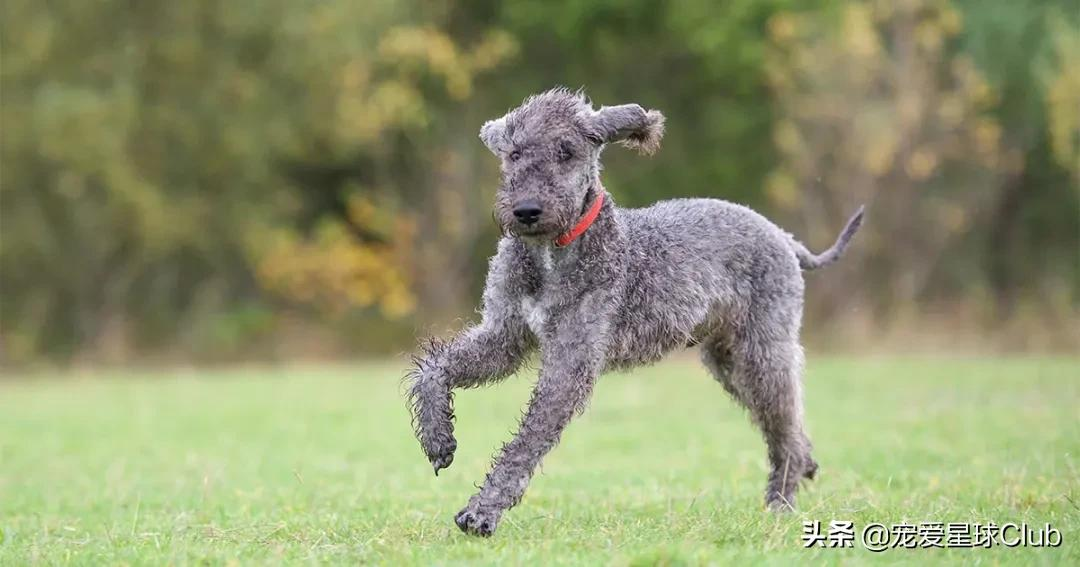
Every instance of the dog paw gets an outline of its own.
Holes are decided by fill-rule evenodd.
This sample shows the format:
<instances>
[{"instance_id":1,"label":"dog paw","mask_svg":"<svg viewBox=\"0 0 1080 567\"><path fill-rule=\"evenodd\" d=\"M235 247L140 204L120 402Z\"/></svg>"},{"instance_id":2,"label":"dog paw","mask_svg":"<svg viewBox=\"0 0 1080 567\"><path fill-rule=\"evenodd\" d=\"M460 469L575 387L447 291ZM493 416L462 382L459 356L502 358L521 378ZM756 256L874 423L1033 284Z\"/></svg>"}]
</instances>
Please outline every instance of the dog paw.
<instances>
[{"instance_id":1,"label":"dog paw","mask_svg":"<svg viewBox=\"0 0 1080 567\"><path fill-rule=\"evenodd\" d=\"M490 537L494 532L501 516L501 511L483 507L471 502L471 503L458 513L455 517L455 523L465 533L482 537Z\"/></svg>"},{"instance_id":2,"label":"dog paw","mask_svg":"<svg viewBox=\"0 0 1080 567\"><path fill-rule=\"evenodd\" d=\"M784 497L783 495L773 493L766 496L766 506L769 511L776 513L787 513L795 511L794 500L794 496L788 497Z\"/></svg>"},{"instance_id":3,"label":"dog paw","mask_svg":"<svg viewBox=\"0 0 1080 567\"><path fill-rule=\"evenodd\" d=\"M452 464L457 446L456 441L452 435L444 436L440 441L429 443L425 443L424 450L434 470L435 475L438 476L440 470L447 468Z\"/></svg>"},{"instance_id":4,"label":"dog paw","mask_svg":"<svg viewBox=\"0 0 1080 567\"><path fill-rule=\"evenodd\" d=\"M439 471L450 466L453 461L457 445L453 432L453 425L451 419L439 418L420 422L420 426L417 430L417 436L423 451L433 468L435 475L438 476Z\"/></svg>"}]
</instances>

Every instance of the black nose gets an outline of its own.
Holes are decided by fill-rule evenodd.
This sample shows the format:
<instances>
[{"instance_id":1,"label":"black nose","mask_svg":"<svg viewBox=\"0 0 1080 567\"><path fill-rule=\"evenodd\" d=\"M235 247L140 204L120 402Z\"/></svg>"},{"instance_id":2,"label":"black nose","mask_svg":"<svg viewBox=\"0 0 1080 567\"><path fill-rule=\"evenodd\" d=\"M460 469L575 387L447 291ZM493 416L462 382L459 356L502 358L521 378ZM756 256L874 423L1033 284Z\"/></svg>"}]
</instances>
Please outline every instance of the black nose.
<instances>
[{"instance_id":1,"label":"black nose","mask_svg":"<svg viewBox=\"0 0 1080 567\"><path fill-rule=\"evenodd\" d=\"M518 203L514 208L512 212L517 220L526 225L531 225L538 221L543 211L539 203L533 200L526 200Z\"/></svg>"}]
</instances>

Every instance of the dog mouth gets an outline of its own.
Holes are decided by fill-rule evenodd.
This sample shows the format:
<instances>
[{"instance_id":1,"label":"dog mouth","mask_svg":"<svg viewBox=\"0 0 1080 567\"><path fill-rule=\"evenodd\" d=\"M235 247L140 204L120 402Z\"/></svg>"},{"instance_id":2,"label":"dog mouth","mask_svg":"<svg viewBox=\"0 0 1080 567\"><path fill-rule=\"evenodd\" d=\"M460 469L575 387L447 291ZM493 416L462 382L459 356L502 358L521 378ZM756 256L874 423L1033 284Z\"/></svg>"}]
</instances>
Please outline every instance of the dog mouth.
<instances>
[{"instance_id":1,"label":"dog mouth","mask_svg":"<svg viewBox=\"0 0 1080 567\"><path fill-rule=\"evenodd\" d=\"M545 226L541 226L536 224L530 225L526 225L519 223L515 223L516 226L512 229L518 234L524 236L541 236L546 235L552 232L551 227Z\"/></svg>"},{"instance_id":2,"label":"dog mouth","mask_svg":"<svg viewBox=\"0 0 1080 567\"><path fill-rule=\"evenodd\" d=\"M542 227L534 225L522 225L519 223L515 223L515 226L511 227L509 231L514 236L531 240L553 239L557 237L551 227Z\"/></svg>"},{"instance_id":3,"label":"dog mouth","mask_svg":"<svg viewBox=\"0 0 1080 567\"><path fill-rule=\"evenodd\" d=\"M563 231L558 225L554 218L550 219L542 219L537 222L527 224L514 219L507 219L503 217L503 222L499 223L504 234L510 236L524 238L531 240L553 239L558 237Z\"/></svg>"}]
</instances>

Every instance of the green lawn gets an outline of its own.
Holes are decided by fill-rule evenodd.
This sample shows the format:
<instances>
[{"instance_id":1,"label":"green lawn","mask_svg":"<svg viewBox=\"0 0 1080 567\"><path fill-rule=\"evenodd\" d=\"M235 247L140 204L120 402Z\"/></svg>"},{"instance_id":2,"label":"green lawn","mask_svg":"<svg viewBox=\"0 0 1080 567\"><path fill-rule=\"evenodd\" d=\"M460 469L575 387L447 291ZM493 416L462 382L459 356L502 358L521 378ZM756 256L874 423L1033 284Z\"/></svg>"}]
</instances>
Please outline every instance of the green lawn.
<instances>
[{"instance_id":1,"label":"green lawn","mask_svg":"<svg viewBox=\"0 0 1080 567\"><path fill-rule=\"evenodd\" d=\"M508 513L493 539L476 539L460 533L451 521L485 473L491 454L512 429L532 379L529 373L497 387L458 395L458 452L453 466L436 479L413 439L400 390L401 365L386 363L345 367L116 374L99 376L0 380L0 564L265 564L269 563L496 564L784 564L809 559L833 563L942 561L991 564L1080 564L1080 359L827 359L811 356L807 380L807 417L821 468L818 480L803 491L798 513L778 516L763 512L764 446L742 412L690 358L602 379L588 413L575 422L537 475L522 505ZM857 531L868 522L1048 522L1063 532L1060 548L896 549L877 554L861 549L805 549L800 544L803 520L854 520Z\"/></svg>"}]
</instances>

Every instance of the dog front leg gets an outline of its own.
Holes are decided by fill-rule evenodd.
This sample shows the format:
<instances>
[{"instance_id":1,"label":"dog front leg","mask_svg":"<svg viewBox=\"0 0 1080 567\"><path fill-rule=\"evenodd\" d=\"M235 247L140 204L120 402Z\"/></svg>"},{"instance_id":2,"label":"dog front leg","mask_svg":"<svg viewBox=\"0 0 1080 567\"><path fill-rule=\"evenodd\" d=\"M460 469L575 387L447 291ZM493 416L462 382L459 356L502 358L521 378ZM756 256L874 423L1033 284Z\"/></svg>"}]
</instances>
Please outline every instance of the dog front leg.
<instances>
[{"instance_id":1,"label":"dog front leg","mask_svg":"<svg viewBox=\"0 0 1080 567\"><path fill-rule=\"evenodd\" d=\"M466 330L450 341L431 340L423 349L423 353L415 357L408 377L411 383L408 394L416 437L433 467L435 474L452 463L456 445L453 429L452 389L473 386L505 378L517 369L531 347L531 340L526 334L523 324L515 320L503 320L500 325L488 321Z\"/></svg>"},{"instance_id":2,"label":"dog front leg","mask_svg":"<svg viewBox=\"0 0 1080 567\"><path fill-rule=\"evenodd\" d=\"M595 380L603 365L599 346L572 345L563 345L544 353L541 374L515 437L502 448L479 493L473 496L466 507L455 516L455 522L466 533L488 537L493 533L503 513L520 501L536 468L544 456L557 444L562 433L574 415L582 410L588 402Z\"/></svg>"}]
</instances>

